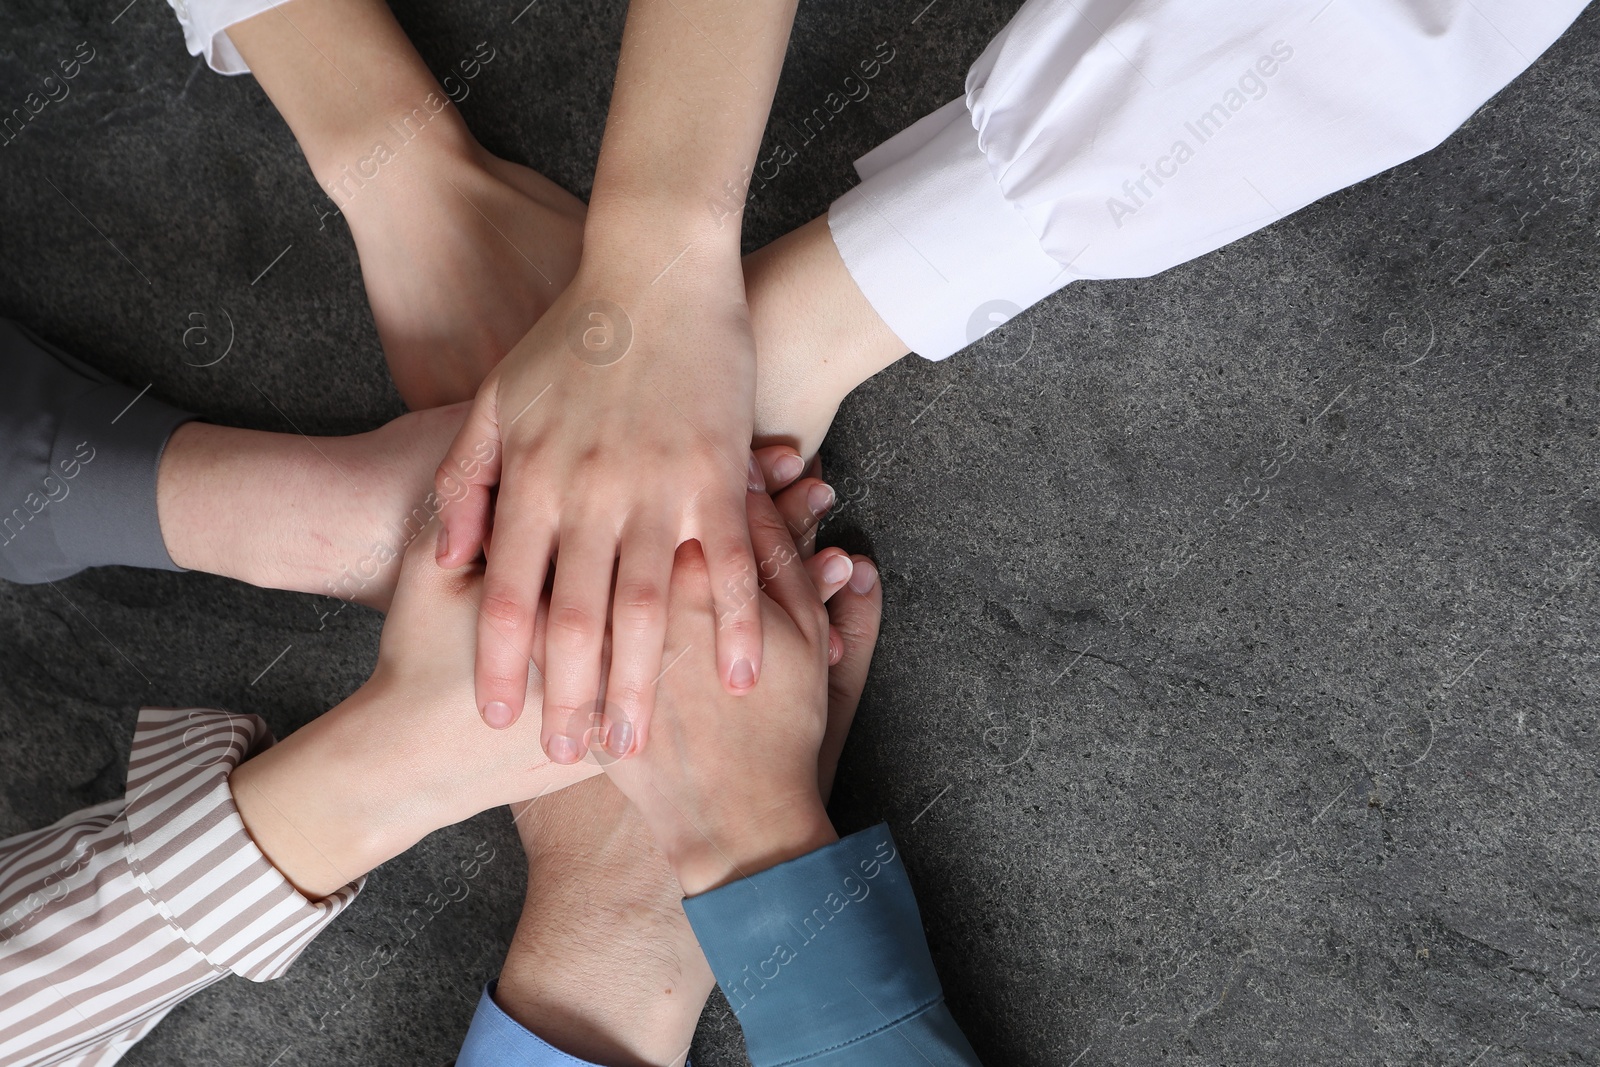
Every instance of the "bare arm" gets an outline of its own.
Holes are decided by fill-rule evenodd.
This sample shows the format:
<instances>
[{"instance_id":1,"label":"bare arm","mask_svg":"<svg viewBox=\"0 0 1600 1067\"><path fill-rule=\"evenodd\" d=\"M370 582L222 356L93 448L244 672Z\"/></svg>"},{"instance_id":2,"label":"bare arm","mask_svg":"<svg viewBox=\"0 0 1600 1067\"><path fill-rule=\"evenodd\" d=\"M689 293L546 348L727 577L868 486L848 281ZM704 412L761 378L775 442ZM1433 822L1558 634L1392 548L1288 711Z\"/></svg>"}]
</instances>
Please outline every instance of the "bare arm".
<instances>
[{"instance_id":1,"label":"bare arm","mask_svg":"<svg viewBox=\"0 0 1600 1067\"><path fill-rule=\"evenodd\" d=\"M755 346L739 258L738 216L785 50L793 0L635 0L630 9L576 280L486 381L439 477L442 488L476 459L481 466L465 499L446 508L441 563L459 567L474 558L485 540L491 486L499 486L479 643L476 696L485 721L505 727L519 716L533 647L531 621L536 597L556 556L546 668L543 743L555 760L575 762L585 750L587 713L601 689L600 652L609 619L614 639L604 733L608 751L621 758L645 743L665 629L665 589L677 545L694 538L702 543L719 603L718 672L734 693L753 688L761 668L760 615L752 598L729 595L755 572L744 513L755 402ZM731 214L707 207L715 196L733 207Z\"/></svg>"}]
</instances>

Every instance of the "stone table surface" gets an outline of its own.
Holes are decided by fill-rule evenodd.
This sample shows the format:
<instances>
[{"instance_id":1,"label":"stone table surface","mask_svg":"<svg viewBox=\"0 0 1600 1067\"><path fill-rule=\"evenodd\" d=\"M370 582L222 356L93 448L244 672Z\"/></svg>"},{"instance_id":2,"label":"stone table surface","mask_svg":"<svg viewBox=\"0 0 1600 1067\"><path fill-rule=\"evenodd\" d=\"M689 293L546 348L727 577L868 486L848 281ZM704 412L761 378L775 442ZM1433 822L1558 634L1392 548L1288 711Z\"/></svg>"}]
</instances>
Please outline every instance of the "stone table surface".
<instances>
[{"instance_id":1,"label":"stone table surface","mask_svg":"<svg viewBox=\"0 0 1600 1067\"><path fill-rule=\"evenodd\" d=\"M1325 1064L1535 1065L1600 1062L1600 764L1597 749L1600 515L1600 215L1600 12L1592 12L1442 147L1211 255L1148 280L1075 284L947 363L905 360L846 401L824 453L845 502L828 535L879 559L887 593L885 631L833 808L844 830L887 819L903 845L953 1012L987 1063L1008 1065ZM232 425L323 434L365 430L402 410L385 370L347 227L330 219L292 138L253 79L215 76L185 52L173 14L159 1L7 0L0 28L0 110L16 105L82 41L95 51L67 99L50 104L0 156L0 310L123 380ZM50 587L0 587L0 837L120 795L138 705L210 705L263 715L281 735L357 687L374 661L381 619L354 607L320 628L318 598L261 591L211 576L102 569ZM279 983L220 982L176 1009L126 1064L446 1064L514 929L525 875L508 817L499 810L433 837L374 876L362 897ZM964 69L1017 6L992 0L817 2L802 5L767 144L781 140L883 41L895 58L751 203L745 237L751 248L818 214L852 182L851 159L961 91ZM401 20L441 75L484 40L497 51L460 108L487 147L588 193L624 3L395 3ZM215 368L190 367L181 339L195 312L235 322L238 349ZM707 1066L745 1063L737 1027L719 994L708 1007L693 1057ZM495 851L466 896L421 924L406 919L479 846Z\"/></svg>"}]
</instances>

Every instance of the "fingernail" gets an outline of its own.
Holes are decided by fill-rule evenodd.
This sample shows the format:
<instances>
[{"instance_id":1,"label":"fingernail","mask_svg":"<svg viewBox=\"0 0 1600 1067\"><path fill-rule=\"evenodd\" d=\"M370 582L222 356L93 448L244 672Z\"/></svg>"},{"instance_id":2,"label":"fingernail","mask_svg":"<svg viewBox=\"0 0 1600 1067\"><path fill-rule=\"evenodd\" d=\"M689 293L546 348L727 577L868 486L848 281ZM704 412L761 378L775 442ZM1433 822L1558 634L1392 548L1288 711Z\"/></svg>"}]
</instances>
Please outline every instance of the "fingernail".
<instances>
[{"instance_id":1,"label":"fingernail","mask_svg":"<svg viewBox=\"0 0 1600 1067\"><path fill-rule=\"evenodd\" d=\"M813 516L819 516L831 508L835 499L835 493L832 487L825 483L818 483L809 489L807 495L808 505Z\"/></svg>"},{"instance_id":2,"label":"fingernail","mask_svg":"<svg viewBox=\"0 0 1600 1067\"><path fill-rule=\"evenodd\" d=\"M491 701L484 706L481 714L486 724L494 729L505 729L514 723L515 715L513 710L508 704L498 701Z\"/></svg>"},{"instance_id":3,"label":"fingernail","mask_svg":"<svg viewBox=\"0 0 1600 1067\"><path fill-rule=\"evenodd\" d=\"M824 564L823 571L824 582L830 585L842 584L852 576L853 562L849 557L841 554L832 557Z\"/></svg>"},{"instance_id":4,"label":"fingernail","mask_svg":"<svg viewBox=\"0 0 1600 1067\"><path fill-rule=\"evenodd\" d=\"M549 747L549 754L552 760L558 764L569 765L578 762L582 754L581 749L577 741L565 735L557 735L550 740Z\"/></svg>"},{"instance_id":5,"label":"fingernail","mask_svg":"<svg viewBox=\"0 0 1600 1067\"><path fill-rule=\"evenodd\" d=\"M755 682L755 675L752 663L747 659L740 658L734 665L730 677L731 684L735 689L740 690L751 688Z\"/></svg>"},{"instance_id":6,"label":"fingernail","mask_svg":"<svg viewBox=\"0 0 1600 1067\"><path fill-rule=\"evenodd\" d=\"M449 536L448 527L441 526L436 545L436 560L441 561L445 559L448 555Z\"/></svg>"},{"instance_id":7,"label":"fingernail","mask_svg":"<svg viewBox=\"0 0 1600 1067\"><path fill-rule=\"evenodd\" d=\"M850 588L858 594L865 595L872 590L877 581L878 575L874 564L865 559L854 564L853 571L849 581Z\"/></svg>"},{"instance_id":8,"label":"fingernail","mask_svg":"<svg viewBox=\"0 0 1600 1067\"><path fill-rule=\"evenodd\" d=\"M634 733L634 728L631 722L626 720L621 720L612 725L608 733L606 745L607 751L613 756L620 759L626 756L631 749Z\"/></svg>"},{"instance_id":9,"label":"fingernail","mask_svg":"<svg viewBox=\"0 0 1600 1067\"><path fill-rule=\"evenodd\" d=\"M753 455L749 459L748 472L748 487L751 492L766 492L766 484L758 463Z\"/></svg>"},{"instance_id":10,"label":"fingernail","mask_svg":"<svg viewBox=\"0 0 1600 1067\"><path fill-rule=\"evenodd\" d=\"M800 456L793 454L785 454L777 459L773 465L773 472L776 479L781 482L788 483L799 477L804 468L804 461Z\"/></svg>"}]
</instances>

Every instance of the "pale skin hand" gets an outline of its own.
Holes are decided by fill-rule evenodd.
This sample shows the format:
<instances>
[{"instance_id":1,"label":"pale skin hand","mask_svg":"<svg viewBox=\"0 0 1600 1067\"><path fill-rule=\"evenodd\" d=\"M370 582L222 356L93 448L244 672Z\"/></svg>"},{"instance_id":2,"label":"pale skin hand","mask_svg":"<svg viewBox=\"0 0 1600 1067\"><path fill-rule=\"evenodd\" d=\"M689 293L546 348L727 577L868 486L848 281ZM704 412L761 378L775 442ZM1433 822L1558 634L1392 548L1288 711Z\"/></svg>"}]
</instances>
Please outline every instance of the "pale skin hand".
<instances>
[{"instance_id":1,"label":"pale skin hand","mask_svg":"<svg viewBox=\"0 0 1600 1067\"><path fill-rule=\"evenodd\" d=\"M382 0L292 1L228 28L231 38L290 127L331 203L307 206L320 217L339 207L355 238L375 320L396 386L409 407L420 409L472 399L485 377L574 279L581 256L586 205L527 167L496 158L476 143L453 105L431 110L450 96L429 71ZM908 352L855 286L833 243L825 218L817 218L744 259L745 287L759 363L754 428L758 443L787 443L814 456L839 403L850 390ZM704 208L708 219L737 220L738 208L719 187ZM458 95L475 87L458 68L448 85ZM469 71L482 70L477 48L457 61ZM379 165L379 144L393 156Z\"/></svg>"},{"instance_id":2,"label":"pale skin hand","mask_svg":"<svg viewBox=\"0 0 1600 1067\"><path fill-rule=\"evenodd\" d=\"M754 430L755 348L738 256L738 229L706 210L707 199L752 165L785 48L794 0L633 0L586 225L583 260L574 283L486 381L439 477L443 490L472 458L489 458L465 499L446 508L441 564L458 567L478 555L490 522L490 487L499 486L479 643L477 697L486 722L505 727L520 715L532 650L532 607L556 556L546 660L543 740L558 763L582 759L581 728L601 691L607 692L606 748L620 758L645 743L661 659L665 592L675 546L698 539L723 603L716 642L718 675L731 692L747 692L761 676L760 616L751 599L732 595L754 570L742 501L752 482L748 448ZM609 618L612 647L610 673L603 679L599 661Z\"/></svg>"},{"instance_id":3,"label":"pale skin hand","mask_svg":"<svg viewBox=\"0 0 1600 1067\"><path fill-rule=\"evenodd\" d=\"M682 891L639 813L608 781L598 778L514 809L529 864L527 899L494 995L501 1009L556 1048L587 1061L627 1067L683 1063L714 981L681 905ZM850 582L827 602L833 639L829 653L827 727L818 765L822 796L828 795L841 749L865 684L881 616L881 594L871 562L856 556ZM810 559L809 541L832 493L822 482L807 478L775 497L779 512L799 540L800 557Z\"/></svg>"},{"instance_id":4,"label":"pale skin hand","mask_svg":"<svg viewBox=\"0 0 1600 1067\"><path fill-rule=\"evenodd\" d=\"M239 811L253 838L280 871L308 898L323 897L406 849L431 832L490 808L563 788L598 773L593 764L555 765L537 748L537 725L531 720L506 735L492 730L475 714L472 698L475 619L482 597L481 567L443 571L434 563L434 526L408 551L380 645L378 664L368 682L336 708L234 769L229 782ZM526 698L536 707L540 694L531 689Z\"/></svg>"},{"instance_id":5,"label":"pale skin hand","mask_svg":"<svg viewBox=\"0 0 1600 1067\"><path fill-rule=\"evenodd\" d=\"M482 379L565 287L577 269L585 209L581 201L534 171L496 158L477 145L445 90L429 71L382 0L293 0L228 28L229 36L291 128L330 203L307 204L307 219L322 217L321 225L335 225L341 211L356 241L373 315L400 395L415 409L469 399ZM457 97L476 88L470 78L503 62L487 44L460 56L446 82Z\"/></svg>"},{"instance_id":6,"label":"pale skin hand","mask_svg":"<svg viewBox=\"0 0 1600 1067\"><path fill-rule=\"evenodd\" d=\"M733 697L714 681L710 648L715 629L708 571L695 544L679 549L672 576L668 642L676 661L664 677L653 743L630 759L607 764L611 781L639 808L686 894L695 895L822 847L838 838L825 812L818 777L819 755L830 741L827 710L828 668L831 644L825 600L851 579L816 569L817 558L803 562L783 520L768 498L751 496L750 528L763 568L764 589L756 592L770 652L768 671L748 697ZM875 575L866 563L857 584L876 589Z\"/></svg>"},{"instance_id":7,"label":"pale skin hand","mask_svg":"<svg viewBox=\"0 0 1600 1067\"><path fill-rule=\"evenodd\" d=\"M512 729L512 737L490 730L472 711L473 623L482 595L481 567L444 572L433 562L435 527L430 527L404 556L404 568L380 645L379 662L368 682L334 709L233 770L230 781L237 806L255 841L290 881L309 897L325 896L401 852L431 832L494 806L555 791L599 773L595 765L557 766L538 752L534 719ZM797 530L815 529L819 482L804 478L783 499L784 514ZM792 452L769 448L759 454L769 470ZM823 567L834 550L817 557Z\"/></svg>"},{"instance_id":8,"label":"pale skin hand","mask_svg":"<svg viewBox=\"0 0 1600 1067\"><path fill-rule=\"evenodd\" d=\"M384 610L393 592L407 547L428 526L438 507L431 499L433 470L466 416L464 404L406 414L379 429L346 437L311 438L190 422L176 430L163 452L157 484L158 518L169 555L179 567L222 575L263 587L329 595Z\"/></svg>"},{"instance_id":9,"label":"pale skin hand","mask_svg":"<svg viewBox=\"0 0 1600 1067\"><path fill-rule=\"evenodd\" d=\"M381 0L328 4L296 0L231 27L228 32L293 130L320 181L333 192L353 230L393 377L412 407L470 399L485 375L573 279L581 250L584 205L537 174L488 155L471 139L453 106L434 114L402 151L395 131L438 86ZM458 410L446 420L424 412L356 437L308 439L198 424L181 427L163 455L158 496L163 533L176 563L268 587L325 593L383 608L399 572L399 557L429 512L426 499L433 466L461 425ZM744 275L759 364L754 428L758 444L785 443L812 457L845 394L907 351L857 289L820 217L745 258ZM395 158L357 188L361 163L379 141L397 146Z\"/></svg>"}]
</instances>

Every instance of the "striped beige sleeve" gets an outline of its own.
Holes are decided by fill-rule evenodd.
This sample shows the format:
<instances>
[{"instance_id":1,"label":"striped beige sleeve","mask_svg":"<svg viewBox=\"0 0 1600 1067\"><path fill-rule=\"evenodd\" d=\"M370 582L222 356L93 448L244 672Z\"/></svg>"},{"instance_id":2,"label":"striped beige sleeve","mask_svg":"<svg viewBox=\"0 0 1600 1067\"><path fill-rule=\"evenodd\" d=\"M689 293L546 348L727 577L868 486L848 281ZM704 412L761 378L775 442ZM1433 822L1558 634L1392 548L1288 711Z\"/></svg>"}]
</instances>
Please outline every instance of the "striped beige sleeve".
<instances>
[{"instance_id":1,"label":"striped beige sleeve","mask_svg":"<svg viewBox=\"0 0 1600 1067\"><path fill-rule=\"evenodd\" d=\"M129 765L127 798L74 814L47 828L0 842L0 1064L17 1067L67 1064L98 1067L113 1063L178 1002L231 972L260 982L281 975L308 943L359 893L360 880L319 901L308 901L274 868L250 838L232 800L227 777L234 766L273 742L260 718L204 709L143 709L138 722Z\"/></svg>"}]
</instances>

